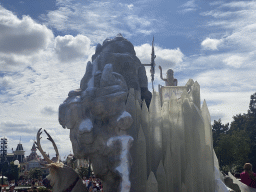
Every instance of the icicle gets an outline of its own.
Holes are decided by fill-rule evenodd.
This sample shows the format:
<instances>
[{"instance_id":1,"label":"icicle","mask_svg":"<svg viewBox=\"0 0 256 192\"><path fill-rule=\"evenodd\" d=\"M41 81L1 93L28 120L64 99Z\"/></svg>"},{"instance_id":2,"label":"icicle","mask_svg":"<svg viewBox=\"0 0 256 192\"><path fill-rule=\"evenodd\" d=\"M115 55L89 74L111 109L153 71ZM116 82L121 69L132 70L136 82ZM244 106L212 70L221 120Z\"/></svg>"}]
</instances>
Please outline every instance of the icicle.
<instances>
[{"instance_id":1,"label":"icicle","mask_svg":"<svg viewBox=\"0 0 256 192\"><path fill-rule=\"evenodd\" d=\"M167 151L165 156L164 165L164 166L166 177L167 192L173 192L173 179L175 176L173 173L172 161L171 152L170 145L167 146Z\"/></svg>"},{"instance_id":2,"label":"icicle","mask_svg":"<svg viewBox=\"0 0 256 192\"><path fill-rule=\"evenodd\" d=\"M158 185L157 181L153 172L150 172L150 173L149 177L147 181L147 185L146 192L158 192Z\"/></svg>"},{"instance_id":3,"label":"icicle","mask_svg":"<svg viewBox=\"0 0 256 192\"><path fill-rule=\"evenodd\" d=\"M164 168L162 161L162 159L160 162L156 173L158 185L158 191L162 192L166 192L167 191L166 178L167 180Z\"/></svg>"},{"instance_id":4,"label":"icicle","mask_svg":"<svg viewBox=\"0 0 256 192\"><path fill-rule=\"evenodd\" d=\"M155 92L154 91L153 96L150 105L150 124L152 128L151 136L151 141L152 145L151 150L151 169L155 174L159 163L163 156L162 153L162 139L161 120L161 107L160 103L159 94Z\"/></svg>"},{"instance_id":5,"label":"icicle","mask_svg":"<svg viewBox=\"0 0 256 192\"><path fill-rule=\"evenodd\" d=\"M144 134L142 128L140 127L138 135L136 151L136 155L137 173L137 177L136 181L137 183L137 191L144 191L146 190L147 176L147 168L146 151L146 142Z\"/></svg>"}]
</instances>

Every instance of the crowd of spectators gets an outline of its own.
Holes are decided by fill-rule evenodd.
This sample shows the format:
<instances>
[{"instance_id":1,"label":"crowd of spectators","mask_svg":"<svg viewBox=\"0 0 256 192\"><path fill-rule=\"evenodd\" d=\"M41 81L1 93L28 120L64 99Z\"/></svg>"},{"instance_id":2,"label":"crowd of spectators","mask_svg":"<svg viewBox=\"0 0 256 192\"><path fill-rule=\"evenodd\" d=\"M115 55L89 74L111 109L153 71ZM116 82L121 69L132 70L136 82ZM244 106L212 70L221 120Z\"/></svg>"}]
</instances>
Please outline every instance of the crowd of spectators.
<instances>
[{"instance_id":1,"label":"crowd of spectators","mask_svg":"<svg viewBox=\"0 0 256 192\"><path fill-rule=\"evenodd\" d=\"M89 192L103 192L103 188L102 181L99 179L93 176L91 177L88 178L88 180L85 176L83 179L83 184L86 185L87 188Z\"/></svg>"},{"instance_id":2,"label":"crowd of spectators","mask_svg":"<svg viewBox=\"0 0 256 192\"><path fill-rule=\"evenodd\" d=\"M17 186L43 186L42 179L21 179L23 180L19 180L17 184L19 185Z\"/></svg>"},{"instance_id":3,"label":"crowd of spectators","mask_svg":"<svg viewBox=\"0 0 256 192\"><path fill-rule=\"evenodd\" d=\"M8 191L7 188L8 187L2 186L4 187L0 187L0 192L7 192L7 191L11 192L15 192L18 190L15 190L15 186L24 187L28 187L30 188L20 189L17 191L28 192L38 192L37 188L41 186L43 186L42 179L20 179L20 181L19 179L15 185L15 182L13 181L7 181L6 185L7 183L9 187Z\"/></svg>"},{"instance_id":4,"label":"crowd of spectators","mask_svg":"<svg viewBox=\"0 0 256 192\"><path fill-rule=\"evenodd\" d=\"M43 186L43 180L41 179L21 179L17 181L16 186L13 180L12 182L8 182L9 188L9 190L17 191L13 188L15 188L15 186L26 187L32 187L29 189L20 190L22 191L30 192L38 191L37 188L41 186ZM83 177L82 181L83 183L87 188L89 192L103 192L103 186L102 181L94 176L88 178L84 177ZM0 192L7 192L6 187L1 187L0 190Z\"/></svg>"}]
</instances>

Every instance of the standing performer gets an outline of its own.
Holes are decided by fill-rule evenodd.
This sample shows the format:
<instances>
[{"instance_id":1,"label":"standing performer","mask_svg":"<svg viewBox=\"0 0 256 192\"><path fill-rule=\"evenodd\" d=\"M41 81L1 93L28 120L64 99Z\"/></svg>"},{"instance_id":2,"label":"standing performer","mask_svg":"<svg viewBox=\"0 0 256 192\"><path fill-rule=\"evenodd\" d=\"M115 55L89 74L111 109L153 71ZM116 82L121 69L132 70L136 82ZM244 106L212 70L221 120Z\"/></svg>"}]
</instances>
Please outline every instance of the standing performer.
<instances>
[{"instance_id":1,"label":"standing performer","mask_svg":"<svg viewBox=\"0 0 256 192\"><path fill-rule=\"evenodd\" d=\"M174 73L172 69L168 69L167 73L166 74L167 78L165 79L163 78L162 73L162 68L163 67L159 66L160 72L160 77L164 82L165 80L165 85L168 86L177 86L178 82L176 78L175 80L173 73Z\"/></svg>"}]
</instances>

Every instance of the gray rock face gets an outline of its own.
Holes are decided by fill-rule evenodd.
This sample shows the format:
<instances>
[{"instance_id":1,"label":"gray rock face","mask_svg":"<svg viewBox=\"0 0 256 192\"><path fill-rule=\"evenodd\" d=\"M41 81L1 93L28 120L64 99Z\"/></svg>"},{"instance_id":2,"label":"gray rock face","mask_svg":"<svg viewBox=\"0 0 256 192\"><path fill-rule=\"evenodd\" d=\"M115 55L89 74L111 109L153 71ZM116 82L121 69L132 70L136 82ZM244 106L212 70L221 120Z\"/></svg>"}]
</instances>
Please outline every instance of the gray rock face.
<instances>
[{"instance_id":1,"label":"gray rock face","mask_svg":"<svg viewBox=\"0 0 256 192\"><path fill-rule=\"evenodd\" d=\"M122 75L128 87L128 89L133 88L141 93L141 99L146 101L148 107L152 96L148 89L148 82L146 74L145 67L141 64L140 60L136 56L136 54L134 50L134 46L127 39L123 38L121 34L119 34L113 39L106 39L103 43L103 45L98 44L95 53L92 57L92 63L88 62L85 74L81 81L80 86L80 90L84 90L88 87L88 83L91 78L96 71L102 71L105 65L109 63L113 64L113 71ZM93 65L95 70L93 72Z\"/></svg>"}]
</instances>

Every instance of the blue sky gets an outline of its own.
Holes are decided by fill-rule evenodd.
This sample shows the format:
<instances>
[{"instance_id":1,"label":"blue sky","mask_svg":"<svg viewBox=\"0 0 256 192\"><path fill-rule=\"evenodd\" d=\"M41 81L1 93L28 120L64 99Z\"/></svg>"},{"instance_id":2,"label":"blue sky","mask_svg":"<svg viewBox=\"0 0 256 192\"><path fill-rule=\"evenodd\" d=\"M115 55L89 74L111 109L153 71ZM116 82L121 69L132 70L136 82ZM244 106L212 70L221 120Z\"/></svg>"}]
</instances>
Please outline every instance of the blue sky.
<instances>
[{"instance_id":1,"label":"blue sky","mask_svg":"<svg viewBox=\"0 0 256 192\"><path fill-rule=\"evenodd\" d=\"M206 100L213 121L221 118L224 123L231 122L233 115L247 112L249 104L250 95L256 92L255 62L256 16L256 1L232 1L188 0L172 1L162 0L156 1L150 0L100 1L90 0L86 1L76 0L55 0L33 1L1 0L0 5L0 122L1 136L6 136L9 140L9 149L16 148L20 138L28 155L37 131L41 127L46 128L55 140L63 157L72 151L69 139L69 130L62 129L58 122L58 107L64 100L70 90L79 88L79 83L84 74L87 62L94 52L96 43L101 43L107 37L113 37L119 33L132 42L135 47L136 54L143 63L150 62L151 42L154 34L155 39L156 63L157 67L155 82L155 88L159 84L163 84L159 77L158 65L162 65L164 72L169 68L173 69L179 85L184 85L191 77L201 85L201 101ZM43 140L44 150L54 154L51 144ZM150 78L149 68L146 73ZM149 89L151 85L149 80Z\"/></svg>"}]
</instances>

